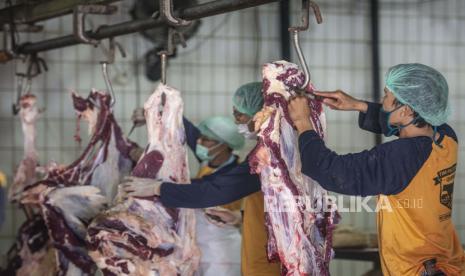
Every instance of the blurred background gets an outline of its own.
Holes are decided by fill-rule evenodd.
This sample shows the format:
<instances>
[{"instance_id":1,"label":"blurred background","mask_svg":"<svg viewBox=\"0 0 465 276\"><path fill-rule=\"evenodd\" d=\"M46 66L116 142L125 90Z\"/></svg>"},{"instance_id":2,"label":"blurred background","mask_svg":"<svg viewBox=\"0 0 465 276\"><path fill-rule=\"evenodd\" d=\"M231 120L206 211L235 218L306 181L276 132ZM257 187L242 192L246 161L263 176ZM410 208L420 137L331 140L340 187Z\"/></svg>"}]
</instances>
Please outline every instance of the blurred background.
<instances>
[{"instance_id":1,"label":"blurred background","mask_svg":"<svg viewBox=\"0 0 465 276\"><path fill-rule=\"evenodd\" d=\"M417 62L429 65L443 73L449 83L449 99L453 110L450 123L457 133L460 141L465 135L465 91L465 24L465 0L379 0L377 9L370 0L319 0L323 23L317 26L314 16L310 15L310 28L300 35L302 47L315 87L322 90L341 89L358 98L374 101L382 93L384 74L390 66L400 63ZM289 7L289 24L299 24L301 3L297 0L290 0L287 4L273 3L201 19L191 31L186 48L179 47L175 57L168 59L167 84L180 90L185 103L185 116L195 123L213 115L232 115L232 95L239 86L247 82L261 81L261 64L285 58L298 64L298 59L288 36L282 34L283 5ZM82 44L38 53L48 64L48 71L33 78L31 92L37 96L39 106L46 109L37 126L37 143L40 162L45 164L53 160L61 164L69 164L79 155L87 141L86 126L81 130L82 144L78 145L73 138L76 131L76 118L72 105L70 94L73 90L85 96L93 89L106 89L99 62L106 58L101 48ZM115 61L109 68L116 97L114 113L119 124L127 134L132 124L130 118L134 109L141 106L157 85L158 56L149 53L164 45L156 42L165 35L161 32L135 33L114 38L128 52L125 59L117 53ZM19 60L0 65L0 170L4 172L10 183L23 154L23 138L19 117L12 114L12 105L15 101L18 77L14 74L25 70L25 64ZM373 147L379 138L359 129L357 123L358 114L326 110L328 130L328 146L339 153L356 152ZM465 240L465 162L465 149L461 146L454 193L453 218L463 244ZM39 22L44 31L33 33L19 33L19 42L35 42L72 33L72 15ZM0 231L0 254L4 256L15 240L16 233L24 218L22 211L6 203L5 219ZM117 2L118 11L111 16L89 15L86 19L86 26L94 29L102 25L109 25L133 19L135 1L125 0ZM372 267L371 262L337 259L331 263L331 275L361 275ZM376 218L374 213L350 212L343 214L342 224L350 225L367 232L376 232ZM144 126L135 130L130 138L145 146L147 134ZM191 158L191 173L197 172L197 163ZM0 8L6 8L9 1L2 1ZM379 64L373 59L379 56ZM254 145L248 145L245 153Z\"/></svg>"}]
</instances>

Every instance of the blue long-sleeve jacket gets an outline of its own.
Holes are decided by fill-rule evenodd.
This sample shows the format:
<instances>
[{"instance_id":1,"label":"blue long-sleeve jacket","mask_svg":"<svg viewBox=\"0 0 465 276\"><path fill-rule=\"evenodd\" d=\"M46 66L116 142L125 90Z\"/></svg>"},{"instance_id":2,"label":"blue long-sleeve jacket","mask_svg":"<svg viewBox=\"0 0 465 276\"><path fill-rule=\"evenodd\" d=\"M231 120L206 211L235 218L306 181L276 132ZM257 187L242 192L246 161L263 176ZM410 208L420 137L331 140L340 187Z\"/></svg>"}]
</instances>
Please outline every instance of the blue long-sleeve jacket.
<instances>
[{"instance_id":1,"label":"blue long-sleeve jacket","mask_svg":"<svg viewBox=\"0 0 465 276\"><path fill-rule=\"evenodd\" d=\"M299 147L302 164L302 172L317 181L324 189L343 194L364 196L381 194L390 195L399 193L406 188L428 158L432 150L432 137L424 137L402 138L379 145L371 149L360 152L340 155L327 148L322 139L312 130L301 134L299 138ZM382 133L378 120L381 104L368 103L368 112L359 114L359 124L360 128L376 133ZM445 135L449 136L458 141L453 129L446 124L437 128L440 135L439 144Z\"/></svg>"},{"instance_id":2,"label":"blue long-sleeve jacket","mask_svg":"<svg viewBox=\"0 0 465 276\"><path fill-rule=\"evenodd\" d=\"M195 208L203 208L212 207L229 203L244 197L255 192L259 191L261 186L259 176L250 174L250 168L247 159L238 165L234 163L219 169L214 174L203 177L199 179L193 179L190 185L177 184L165 182L161 185L160 194L160 200L165 206L172 207ZM183 120L186 133L188 146L195 152L196 142L200 135L200 131L190 122L186 119Z\"/></svg>"}]
</instances>

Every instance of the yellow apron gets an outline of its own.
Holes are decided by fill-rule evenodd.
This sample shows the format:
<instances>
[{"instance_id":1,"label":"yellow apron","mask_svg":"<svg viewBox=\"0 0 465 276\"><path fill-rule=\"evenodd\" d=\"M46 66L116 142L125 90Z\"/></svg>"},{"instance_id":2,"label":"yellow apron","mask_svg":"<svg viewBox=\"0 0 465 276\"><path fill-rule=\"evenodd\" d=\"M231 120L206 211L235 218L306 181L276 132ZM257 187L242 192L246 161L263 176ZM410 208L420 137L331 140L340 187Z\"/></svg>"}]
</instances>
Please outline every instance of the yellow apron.
<instances>
[{"instance_id":1,"label":"yellow apron","mask_svg":"<svg viewBox=\"0 0 465 276\"><path fill-rule=\"evenodd\" d=\"M1 227L5 219L5 207L7 200L7 178L5 174L3 174L0 170L0 227Z\"/></svg>"},{"instance_id":2,"label":"yellow apron","mask_svg":"<svg viewBox=\"0 0 465 276\"><path fill-rule=\"evenodd\" d=\"M267 257L266 249L267 243L267 233L265 225L264 206L264 197L263 192L259 191L248 196L244 200L244 212L242 238L241 269L244 276L280 276L280 263L269 263Z\"/></svg>"},{"instance_id":3,"label":"yellow apron","mask_svg":"<svg viewBox=\"0 0 465 276\"><path fill-rule=\"evenodd\" d=\"M3 174L0 170L0 188L2 187L6 187L7 185L7 179L5 174Z\"/></svg>"},{"instance_id":4,"label":"yellow apron","mask_svg":"<svg viewBox=\"0 0 465 276\"><path fill-rule=\"evenodd\" d=\"M398 194L388 196L380 195L378 201L378 205L381 209L377 216L379 245L382 269L385 276L418 276L424 270L423 262L436 257L438 267L447 275L465 275L465 256L456 231L451 219L453 187L454 183L457 158L457 143L452 138L445 136L441 144L442 148L433 143L433 148L429 157L415 177L410 182L406 189Z\"/></svg>"}]
</instances>

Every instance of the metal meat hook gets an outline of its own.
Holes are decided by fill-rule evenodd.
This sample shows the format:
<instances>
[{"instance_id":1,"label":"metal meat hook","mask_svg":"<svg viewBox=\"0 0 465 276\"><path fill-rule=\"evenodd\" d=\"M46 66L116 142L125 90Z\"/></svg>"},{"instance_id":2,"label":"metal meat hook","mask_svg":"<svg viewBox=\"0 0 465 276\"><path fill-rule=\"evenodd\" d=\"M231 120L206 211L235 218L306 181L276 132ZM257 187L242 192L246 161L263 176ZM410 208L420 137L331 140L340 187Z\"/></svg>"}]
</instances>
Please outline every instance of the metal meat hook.
<instances>
[{"instance_id":1,"label":"metal meat hook","mask_svg":"<svg viewBox=\"0 0 465 276\"><path fill-rule=\"evenodd\" d=\"M27 56L26 61L28 63L26 73L15 73L18 78L16 96L16 101L12 107L13 111L13 115L17 115L20 109L20 100L23 95L29 94L32 84L32 78L33 78L39 75L44 71L48 71L48 66L44 59L37 56L37 53Z\"/></svg>"},{"instance_id":2,"label":"metal meat hook","mask_svg":"<svg viewBox=\"0 0 465 276\"><path fill-rule=\"evenodd\" d=\"M102 66L102 71L105 83L107 88L110 93L111 97L110 107L113 107L116 101L115 95L111 82L108 71L108 65L114 63L115 58L115 54L116 48L118 48L120 52L122 57L124 58L126 57L126 53L122 45L115 41L113 37L109 39L109 48L106 52L105 54L107 58L106 60L100 62Z\"/></svg>"},{"instance_id":3,"label":"metal meat hook","mask_svg":"<svg viewBox=\"0 0 465 276\"><path fill-rule=\"evenodd\" d=\"M176 36L177 36L182 47L186 47L186 43L184 37L182 33L177 31L173 28L169 28L168 34L167 49L159 52L158 54L160 55L161 59L161 83L166 84L167 59L168 55L173 55L176 49L176 40L175 42Z\"/></svg>"},{"instance_id":4,"label":"metal meat hook","mask_svg":"<svg viewBox=\"0 0 465 276\"><path fill-rule=\"evenodd\" d=\"M304 72L305 78L304 84L300 87L299 87L297 92L300 94L304 94L304 91L310 82L311 77L306 60L302 52L299 39L299 32L307 30L309 27L309 21L310 7L312 8L316 18L318 24L322 24L322 19L320 11L318 6L315 2L308 0L302 0L302 15L301 19L302 25L300 26L295 26L288 29L292 34L292 38L293 44L298 56L300 64Z\"/></svg>"}]
</instances>

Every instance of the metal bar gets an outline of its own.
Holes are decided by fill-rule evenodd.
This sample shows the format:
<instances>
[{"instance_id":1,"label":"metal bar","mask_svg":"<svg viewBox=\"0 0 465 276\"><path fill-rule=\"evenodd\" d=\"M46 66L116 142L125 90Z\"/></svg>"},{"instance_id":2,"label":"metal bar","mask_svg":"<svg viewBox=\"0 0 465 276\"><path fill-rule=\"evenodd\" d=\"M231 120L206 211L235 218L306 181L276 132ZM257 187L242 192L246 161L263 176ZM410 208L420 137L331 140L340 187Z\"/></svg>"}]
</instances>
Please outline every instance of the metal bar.
<instances>
[{"instance_id":1,"label":"metal bar","mask_svg":"<svg viewBox=\"0 0 465 276\"><path fill-rule=\"evenodd\" d=\"M161 59L161 83L166 85L167 80L166 77L167 58L167 52L164 52L160 55Z\"/></svg>"},{"instance_id":2,"label":"metal bar","mask_svg":"<svg viewBox=\"0 0 465 276\"><path fill-rule=\"evenodd\" d=\"M288 28L290 24L289 7L289 1L284 1L280 2L280 38L281 54L281 58L289 61L291 58L290 38Z\"/></svg>"},{"instance_id":3,"label":"metal bar","mask_svg":"<svg viewBox=\"0 0 465 276\"><path fill-rule=\"evenodd\" d=\"M180 18L187 20L193 20L220 14L248 8L279 1L281 0L217 0L198 5L182 10L175 14ZM154 19L150 18L136 21L129 21L109 26L102 27L97 31L95 33L90 31L86 32L86 36L91 38L100 40L106 38L119 36L149 29L164 25L165 23L160 19ZM21 54L27 54L55 49L79 44L79 41L72 35L71 35L61 37L33 43L27 43L19 47L18 52Z\"/></svg>"},{"instance_id":4,"label":"metal bar","mask_svg":"<svg viewBox=\"0 0 465 276\"><path fill-rule=\"evenodd\" d=\"M14 13L14 23L25 23L29 24L40 21L72 13L74 7L83 4L100 4L104 5L120 0L51 0L49 1L37 2L33 4L29 2L21 3L21 4L6 8L0 10L0 26L10 21L10 15Z\"/></svg>"},{"instance_id":5,"label":"metal bar","mask_svg":"<svg viewBox=\"0 0 465 276\"><path fill-rule=\"evenodd\" d=\"M379 0L371 0L370 11L371 25L371 38L372 60L372 96L374 102L379 102L381 94L380 77L380 63L379 26ZM382 144L381 135L375 133L374 140L376 145Z\"/></svg>"}]
</instances>

